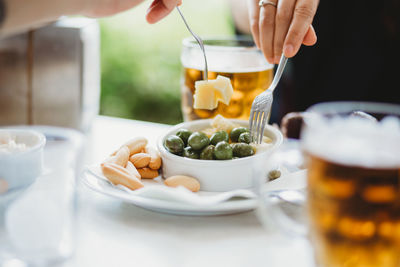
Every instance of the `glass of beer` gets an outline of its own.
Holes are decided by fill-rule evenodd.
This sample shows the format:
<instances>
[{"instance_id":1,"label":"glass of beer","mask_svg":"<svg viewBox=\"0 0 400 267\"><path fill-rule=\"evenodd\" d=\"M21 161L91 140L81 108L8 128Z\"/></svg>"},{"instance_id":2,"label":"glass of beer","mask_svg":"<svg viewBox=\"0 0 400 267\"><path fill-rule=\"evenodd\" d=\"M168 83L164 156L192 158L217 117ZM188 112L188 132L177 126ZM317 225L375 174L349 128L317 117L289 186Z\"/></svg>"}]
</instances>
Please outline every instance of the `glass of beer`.
<instances>
[{"instance_id":1,"label":"glass of beer","mask_svg":"<svg viewBox=\"0 0 400 267\"><path fill-rule=\"evenodd\" d=\"M217 75L221 75L230 78L233 86L234 93L228 106L220 102L215 110L193 109L193 95L195 91L195 82L203 79L204 63L204 58L201 50L195 39L189 38L183 40L183 48L181 56L181 61L184 69L181 84L182 109L184 120L187 121L198 119L212 118L218 114L220 114L227 118L232 118L248 120L250 113L252 103L255 97L268 88L273 78L273 65L268 63L265 59L260 50L258 50L251 39L245 37L227 38L203 39L204 42L208 65L208 79L216 79Z\"/></svg>"},{"instance_id":2,"label":"glass of beer","mask_svg":"<svg viewBox=\"0 0 400 267\"><path fill-rule=\"evenodd\" d=\"M307 195L303 204L308 230L307 235L313 247L317 266L326 267L350 266L355 267L383 266L388 267L400 266L400 106L392 104L352 102L332 102L319 104L310 108L305 118L301 136L301 145L307 164ZM267 203L266 207L276 210L281 208L271 202L273 193L264 191L262 201Z\"/></svg>"}]
</instances>

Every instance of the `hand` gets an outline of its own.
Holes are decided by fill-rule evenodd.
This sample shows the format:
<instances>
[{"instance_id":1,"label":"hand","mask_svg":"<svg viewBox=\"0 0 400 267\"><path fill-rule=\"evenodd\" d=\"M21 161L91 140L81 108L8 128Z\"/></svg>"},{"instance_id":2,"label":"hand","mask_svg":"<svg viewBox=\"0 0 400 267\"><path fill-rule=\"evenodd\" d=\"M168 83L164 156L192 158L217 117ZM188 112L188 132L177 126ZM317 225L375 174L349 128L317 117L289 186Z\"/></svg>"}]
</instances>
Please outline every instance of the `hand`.
<instances>
[{"instance_id":1,"label":"hand","mask_svg":"<svg viewBox=\"0 0 400 267\"><path fill-rule=\"evenodd\" d=\"M180 5L182 4L182 0L154 0L147 11L146 20L147 18L148 23L152 24L157 22L169 14L175 7Z\"/></svg>"},{"instance_id":2,"label":"hand","mask_svg":"<svg viewBox=\"0 0 400 267\"><path fill-rule=\"evenodd\" d=\"M300 48L301 44L309 46L314 45L317 40L317 36L311 24L317 9L319 0L269 0L272 2L277 2L277 7L267 4L262 7L258 5L259 0L248 0L249 14L252 33L256 44L262 51L267 60L271 63L279 63L282 51L287 58L294 57Z\"/></svg>"}]
</instances>

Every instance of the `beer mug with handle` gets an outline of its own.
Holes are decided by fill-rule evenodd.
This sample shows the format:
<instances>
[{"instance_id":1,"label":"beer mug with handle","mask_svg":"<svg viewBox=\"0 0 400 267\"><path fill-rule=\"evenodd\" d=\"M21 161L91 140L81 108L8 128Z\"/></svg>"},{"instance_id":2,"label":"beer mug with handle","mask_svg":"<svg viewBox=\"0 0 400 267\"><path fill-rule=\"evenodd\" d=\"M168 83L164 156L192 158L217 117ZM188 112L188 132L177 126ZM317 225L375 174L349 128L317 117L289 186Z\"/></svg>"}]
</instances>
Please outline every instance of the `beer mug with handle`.
<instances>
[{"instance_id":1,"label":"beer mug with handle","mask_svg":"<svg viewBox=\"0 0 400 267\"><path fill-rule=\"evenodd\" d=\"M307 187L305 191L269 191L260 186L260 198L259 213L263 222L273 223L284 229L307 237L313 248L316 265L322 267L337 267L346 266L359 267L380 266L391 267L400 266L400 106L393 104L354 102L331 102L314 105L307 111L301 135L301 149L305 158L307 170Z\"/></svg>"}]
</instances>

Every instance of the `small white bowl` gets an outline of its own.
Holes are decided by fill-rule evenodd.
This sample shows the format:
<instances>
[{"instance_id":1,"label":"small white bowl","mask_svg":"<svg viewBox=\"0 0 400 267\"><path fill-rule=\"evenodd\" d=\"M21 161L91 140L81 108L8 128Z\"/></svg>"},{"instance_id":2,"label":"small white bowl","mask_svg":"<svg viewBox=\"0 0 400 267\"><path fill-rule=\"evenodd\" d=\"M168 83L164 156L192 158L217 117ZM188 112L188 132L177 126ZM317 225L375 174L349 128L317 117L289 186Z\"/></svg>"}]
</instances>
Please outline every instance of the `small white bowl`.
<instances>
[{"instance_id":1,"label":"small white bowl","mask_svg":"<svg viewBox=\"0 0 400 267\"><path fill-rule=\"evenodd\" d=\"M200 187L202 191L213 191L218 192L250 188L254 186L256 179L260 177L266 177L267 173L274 167L268 162L271 155L282 143L283 137L280 131L270 125L266 125L264 135L272 138L272 146L266 151L259 152L252 156L233 160L208 160L190 159L175 155L166 150L164 143L167 136L176 134L179 129L185 128L191 131L201 131L211 126L212 119L207 119L181 123L170 129L164 136L160 138L157 145L161 155L163 163L162 169L163 177L167 178L174 175L186 175L196 178L200 183ZM241 126L248 127L248 122L241 120L230 120Z\"/></svg>"},{"instance_id":2,"label":"small white bowl","mask_svg":"<svg viewBox=\"0 0 400 267\"><path fill-rule=\"evenodd\" d=\"M23 143L27 145L27 149L23 151L5 152L0 152L0 180L4 180L7 184L7 191L22 189L33 183L37 177L41 175L43 167L43 151L46 141L46 139L44 135L38 132L30 130L26 130L7 128L0 129L0 135L8 133L16 137L16 143Z\"/></svg>"}]
</instances>

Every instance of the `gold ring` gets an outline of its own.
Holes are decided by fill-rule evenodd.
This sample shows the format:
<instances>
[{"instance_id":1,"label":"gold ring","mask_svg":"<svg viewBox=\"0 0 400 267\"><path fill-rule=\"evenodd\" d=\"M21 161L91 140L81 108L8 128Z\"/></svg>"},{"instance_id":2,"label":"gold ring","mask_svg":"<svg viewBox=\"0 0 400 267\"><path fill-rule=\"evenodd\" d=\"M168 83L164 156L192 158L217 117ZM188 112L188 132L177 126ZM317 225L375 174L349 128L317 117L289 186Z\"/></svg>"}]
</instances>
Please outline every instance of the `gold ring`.
<instances>
[{"instance_id":1,"label":"gold ring","mask_svg":"<svg viewBox=\"0 0 400 267\"><path fill-rule=\"evenodd\" d=\"M266 5L270 5L276 8L277 6L278 5L274 2L267 0L260 0L259 2L259 6L262 7Z\"/></svg>"}]
</instances>

